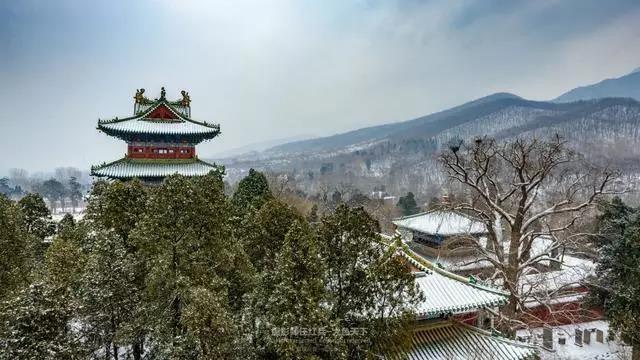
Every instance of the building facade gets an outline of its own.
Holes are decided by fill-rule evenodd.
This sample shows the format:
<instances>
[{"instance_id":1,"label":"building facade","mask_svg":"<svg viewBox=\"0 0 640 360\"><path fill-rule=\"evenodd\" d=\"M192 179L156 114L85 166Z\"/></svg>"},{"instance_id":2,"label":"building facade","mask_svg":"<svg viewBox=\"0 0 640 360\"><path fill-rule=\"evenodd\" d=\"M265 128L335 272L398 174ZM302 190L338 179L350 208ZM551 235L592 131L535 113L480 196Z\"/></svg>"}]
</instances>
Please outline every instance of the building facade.
<instances>
[{"instance_id":1,"label":"building facade","mask_svg":"<svg viewBox=\"0 0 640 360\"><path fill-rule=\"evenodd\" d=\"M488 231L483 223L467 215L452 210L437 210L400 218L393 220L397 232L408 247L418 256L456 274L463 276L473 276L479 279L491 278L496 270L489 258L498 261L496 253L488 240ZM539 236L533 242L530 251L531 258L542 257L557 261L539 261L535 270L521 276L518 284L522 294L528 294L524 304L527 310L522 320L532 327L547 325L555 326L603 318L601 311L583 306L583 299L587 290L583 281L594 272L595 265L592 261L549 250L553 248L554 240L546 236ZM502 252L507 254L509 242L504 241ZM493 281L495 286L503 286L499 278Z\"/></svg>"}]
</instances>

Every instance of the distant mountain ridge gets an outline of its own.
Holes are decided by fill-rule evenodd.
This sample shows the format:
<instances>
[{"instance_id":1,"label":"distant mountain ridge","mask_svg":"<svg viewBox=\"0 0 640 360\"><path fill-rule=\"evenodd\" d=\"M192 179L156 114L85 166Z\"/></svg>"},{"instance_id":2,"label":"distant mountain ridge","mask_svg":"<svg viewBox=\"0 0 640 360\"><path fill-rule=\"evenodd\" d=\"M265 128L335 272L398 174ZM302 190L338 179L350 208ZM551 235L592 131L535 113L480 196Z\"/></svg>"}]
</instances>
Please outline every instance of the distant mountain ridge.
<instances>
[{"instance_id":1,"label":"distant mountain ridge","mask_svg":"<svg viewBox=\"0 0 640 360\"><path fill-rule=\"evenodd\" d=\"M314 138L317 137L312 135L299 135L285 138L281 138L252 143L239 147L226 150L217 154L217 158L226 158L243 155L255 152L260 152L278 145L288 143Z\"/></svg>"},{"instance_id":2,"label":"distant mountain ridge","mask_svg":"<svg viewBox=\"0 0 640 360\"><path fill-rule=\"evenodd\" d=\"M550 101L534 101L525 99L510 93L498 93L483 97L446 110L409 120L364 128L330 136L284 143L265 150L265 155L317 153L318 151L345 150L349 147L357 147L378 141L389 140L396 140L405 138L433 136L441 132L510 107L518 107L551 111L569 112L566 116L574 111L587 111L588 107L599 106L580 102L590 100L609 98L632 98L640 101L640 67L630 73L615 79L607 79L595 84L576 88ZM547 124L552 123L552 115L547 115Z\"/></svg>"},{"instance_id":3,"label":"distant mountain ridge","mask_svg":"<svg viewBox=\"0 0 640 360\"><path fill-rule=\"evenodd\" d=\"M629 97L609 97L568 102L556 101L533 101L508 93L496 93L449 109L410 120L370 127L330 136L281 144L260 153L237 157L224 162L232 179L240 177L251 167L266 170L290 172L307 192L318 191L319 181L325 185L329 182L350 183L363 190L375 188L376 184L384 185L393 193L401 193L409 190L424 194L430 193L427 187L443 183L442 172L431 170L437 168L436 154L453 140L468 140L478 136L489 136L503 141L516 137L547 137L557 133L567 138L572 146L591 161L627 170L631 173L640 173L640 108L640 102ZM640 72L625 76L634 79Z\"/></svg>"},{"instance_id":4,"label":"distant mountain ridge","mask_svg":"<svg viewBox=\"0 0 640 360\"><path fill-rule=\"evenodd\" d=\"M438 120L447 119L451 116L469 109L473 109L477 106L485 104L491 104L497 100L525 100L516 95L508 93L496 93L463 104L452 108L414 119L359 129L340 134L324 137L306 140L297 141L276 146L267 150L268 153L289 152L299 152L323 150L330 148L337 148L351 145L366 141L373 141L379 139L385 138L393 134L399 134L405 131L410 130L418 126L424 126L429 123L437 122Z\"/></svg>"},{"instance_id":5,"label":"distant mountain ridge","mask_svg":"<svg viewBox=\"0 0 640 360\"><path fill-rule=\"evenodd\" d=\"M640 101L640 68L637 68L629 74L616 78L603 80L595 84L575 88L561 95L553 100L555 102L568 102L582 100L587 100L608 97L629 97Z\"/></svg>"},{"instance_id":6,"label":"distant mountain ridge","mask_svg":"<svg viewBox=\"0 0 640 360\"><path fill-rule=\"evenodd\" d=\"M527 122L526 127L531 128L543 123L551 124L555 116L561 113L567 116L571 114L588 111L605 103L617 102L628 103L625 99L589 102L560 103L528 100L509 93L496 93L464 104L453 108L414 119L406 121L365 128L331 136L282 144L266 150L265 154L301 154L337 150L349 147L356 147L379 141L401 141L407 139L430 138L485 117L515 108L550 112L545 118L531 119ZM496 128L495 124L486 129ZM521 128L525 124L518 124Z\"/></svg>"}]
</instances>

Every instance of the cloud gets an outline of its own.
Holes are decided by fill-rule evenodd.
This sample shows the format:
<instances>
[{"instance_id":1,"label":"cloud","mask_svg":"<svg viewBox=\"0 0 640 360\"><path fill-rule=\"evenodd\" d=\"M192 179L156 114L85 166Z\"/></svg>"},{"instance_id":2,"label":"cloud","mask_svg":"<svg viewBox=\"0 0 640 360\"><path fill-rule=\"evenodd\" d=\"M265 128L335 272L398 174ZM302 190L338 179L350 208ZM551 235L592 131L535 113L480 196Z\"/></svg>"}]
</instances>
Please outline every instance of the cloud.
<instances>
[{"instance_id":1,"label":"cloud","mask_svg":"<svg viewBox=\"0 0 640 360\"><path fill-rule=\"evenodd\" d=\"M261 1L179 1L160 0L135 2L115 1L88 7L79 1L64 1L41 6L42 2L7 2L0 6L0 46L6 55L0 58L2 112L0 116L2 150L16 153L0 166L42 169L57 165L72 165L88 169L90 164L115 159L125 151L124 144L95 131L96 118L129 115L133 90L143 86L152 94L164 85L173 97L186 88L193 97L193 117L221 123L223 136L199 147L201 156L214 156L218 152L256 142L305 134L323 135L419 116L497 91L510 91L536 99L550 99L571 87L629 71L638 66L638 6L629 1L464 1L305 1L283 0ZM606 58L615 52L615 59Z\"/></svg>"}]
</instances>

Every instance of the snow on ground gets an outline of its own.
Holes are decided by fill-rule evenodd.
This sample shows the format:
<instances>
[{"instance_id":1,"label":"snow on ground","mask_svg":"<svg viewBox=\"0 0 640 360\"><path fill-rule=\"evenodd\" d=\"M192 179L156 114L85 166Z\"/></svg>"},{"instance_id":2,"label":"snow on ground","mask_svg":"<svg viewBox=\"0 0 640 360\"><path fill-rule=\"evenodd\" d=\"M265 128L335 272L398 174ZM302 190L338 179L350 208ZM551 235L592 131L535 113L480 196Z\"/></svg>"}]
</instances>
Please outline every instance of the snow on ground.
<instances>
[{"instance_id":1,"label":"snow on ground","mask_svg":"<svg viewBox=\"0 0 640 360\"><path fill-rule=\"evenodd\" d=\"M609 331L609 325L608 321L600 320L590 322L554 327L553 332L553 352L540 347L541 360L631 360L631 348L622 344L616 340L608 341ZM586 331L594 329L598 329L604 331L604 341L601 343L596 340L596 334L595 330L591 334L591 339L590 344L584 344L581 346L575 344L575 329ZM519 330L516 336L527 338L530 343L542 345L542 328ZM559 344L558 339L563 335L567 342L563 345Z\"/></svg>"},{"instance_id":2,"label":"snow on ground","mask_svg":"<svg viewBox=\"0 0 640 360\"><path fill-rule=\"evenodd\" d=\"M57 223L58 222L68 213L71 214L76 221L82 220L84 216L84 212L79 212L73 213L70 211L68 212L57 212L56 214L52 214L52 220Z\"/></svg>"}]
</instances>

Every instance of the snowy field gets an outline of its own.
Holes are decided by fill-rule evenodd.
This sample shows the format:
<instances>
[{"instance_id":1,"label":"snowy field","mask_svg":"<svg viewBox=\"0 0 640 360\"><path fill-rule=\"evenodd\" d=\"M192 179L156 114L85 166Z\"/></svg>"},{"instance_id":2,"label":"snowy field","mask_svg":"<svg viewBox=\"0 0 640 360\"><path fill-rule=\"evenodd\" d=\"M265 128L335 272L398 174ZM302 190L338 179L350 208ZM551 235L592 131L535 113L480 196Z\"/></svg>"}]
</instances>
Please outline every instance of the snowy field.
<instances>
[{"instance_id":1,"label":"snowy field","mask_svg":"<svg viewBox=\"0 0 640 360\"><path fill-rule=\"evenodd\" d=\"M67 206L63 208L59 206L55 208L51 215L53 220L57 222L61 220L67 213L72 215L75 220L79 220L83 218L86 209L84 203L81 203L78 207Z\"/></svg>"},{"instance_id":2,"label":"snowy field","mask_svg":"<svg viewBox=\"0 0 640 360\"><path fill-rule=\"evenodd\" d=\"M631 348L623 345L616 341L608 341L609 329L609 325L607 321L595 321L591 322L555 327L553 330L553 352L545 349L540 349L541 360L631 360ZM586 331L597 329L604 331L604 339L602 343L597 341L595 331L592 332L590 344L576 345L575 340L575 329ZM542 342L542 328L527 330L521 330L517 332L517 336L530 337L532 343L537 343L539 346ZM561 346L557 340L563 335L567 342Z\"/></svg>"}]
</instances>

